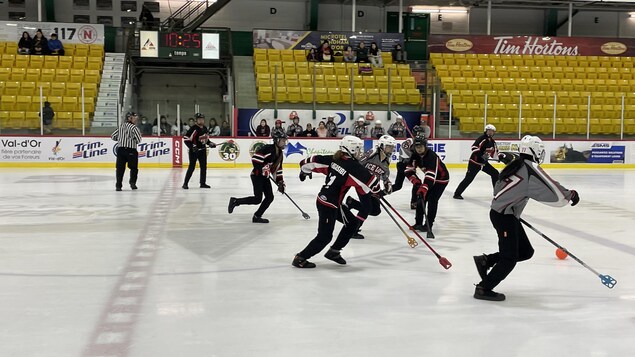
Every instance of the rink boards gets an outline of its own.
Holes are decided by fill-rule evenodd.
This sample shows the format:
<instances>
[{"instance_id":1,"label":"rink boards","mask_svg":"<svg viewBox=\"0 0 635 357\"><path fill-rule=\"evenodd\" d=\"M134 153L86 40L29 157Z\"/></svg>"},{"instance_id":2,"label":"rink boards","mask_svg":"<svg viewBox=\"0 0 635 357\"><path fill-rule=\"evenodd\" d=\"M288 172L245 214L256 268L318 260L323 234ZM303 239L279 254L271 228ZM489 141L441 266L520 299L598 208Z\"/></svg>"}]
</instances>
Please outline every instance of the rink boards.
<instances>
[{"instance_id":1,"label":"rink boards","mask_svg":"<svg viewBox=\"0 0 635 357\"><path fill-rule=\"evenodd\" d=\"M116 161L116 143L109 137L4 136L0 138L0 167L111 167ZM635 168L633 153L635 149L635 141L545 141L546 154L545 163L564 168L578 167L621 168ZM182 167L188 165L187 150L181 137L144 137L138 147L139 155L139 163L141 167ZM264 138L216 138L217 148L208 149L208 167L250 167L252 154L261 146L271 141ZM292 167L306 157L313 155L331 155L338 149L339 139L331 139L291 138L284 152L285 166ZM429 141L429 145L444 161L448 167L464 167L470 155L473 140L450 139L435 139ZM517 151L518 140L498 140L499 151ZM366 139L364 149L369 150L376 144L376 140ZM393 162L397 160L401 141L399 140L392 158Z\"/></svg>"}]
</instances>

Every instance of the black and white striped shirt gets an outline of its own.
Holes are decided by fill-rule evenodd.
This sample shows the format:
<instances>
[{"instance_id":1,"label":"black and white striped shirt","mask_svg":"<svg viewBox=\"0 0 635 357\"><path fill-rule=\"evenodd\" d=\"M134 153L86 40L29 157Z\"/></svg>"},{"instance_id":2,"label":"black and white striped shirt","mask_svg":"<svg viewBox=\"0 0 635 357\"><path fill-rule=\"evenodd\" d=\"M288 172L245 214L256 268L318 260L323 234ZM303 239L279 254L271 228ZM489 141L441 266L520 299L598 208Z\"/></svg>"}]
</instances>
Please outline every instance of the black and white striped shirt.
<instances>
[{"instance_id":1,"label":"black and white striped shirt","mask_svg":"<svg viewBox=\"0 0 635 357\"><path fill-rule=\"evenodd\" d=\"M118 128L112 133L111 137L113 140L118 142L118 146L126 148L136 149L141 140L141 132L137 126L129 122L125 122Z\"/></svg>"}]
</instances>

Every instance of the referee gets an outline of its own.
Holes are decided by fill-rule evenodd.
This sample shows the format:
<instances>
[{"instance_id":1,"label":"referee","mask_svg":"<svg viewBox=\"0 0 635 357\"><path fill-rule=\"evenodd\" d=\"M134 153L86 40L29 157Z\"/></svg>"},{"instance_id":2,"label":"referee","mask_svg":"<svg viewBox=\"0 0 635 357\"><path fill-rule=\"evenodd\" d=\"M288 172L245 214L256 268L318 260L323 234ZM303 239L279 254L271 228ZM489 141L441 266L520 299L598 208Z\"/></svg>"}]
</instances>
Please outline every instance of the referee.
<instances>
[{"instance_id":1,"label":"referee","mask_svg":"<svg viewBox=\"0 0 635 357\"><path fill-rule=\"evenodd\" d=\"M126 163L127 163L130 170L130 186L133 191L137 189L136 183L138 172L138 155L137 146L141 140L141 133L139 129L136 125L138 118L137 114L129 111L126 115L126 121L118 128L114 131L110 138L117 142L116 179L116 191L122 191L122 184Z\"/></svg>"}]
</instances>

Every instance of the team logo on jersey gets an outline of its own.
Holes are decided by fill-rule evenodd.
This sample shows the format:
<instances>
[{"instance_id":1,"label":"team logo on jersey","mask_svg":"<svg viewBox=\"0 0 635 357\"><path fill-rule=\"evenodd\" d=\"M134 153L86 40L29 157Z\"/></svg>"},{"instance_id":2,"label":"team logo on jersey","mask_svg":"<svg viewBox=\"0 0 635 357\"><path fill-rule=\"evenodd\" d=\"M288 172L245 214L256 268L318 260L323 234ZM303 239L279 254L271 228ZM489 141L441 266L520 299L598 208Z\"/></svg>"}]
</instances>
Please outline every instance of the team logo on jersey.
<instances>
[{"instance_id":1,"label":"team logo on jersey","mask_svg":"<svg viewBox=\"0 0 635 357\"><path fill-rule=\"evenodd\" d=\"M250 156L252 156L263 146L267 144L263 141L256 141L250 146L249 151Z\"/></svg>"},{"instance_id":2,"label":"team logo on jersey","mask_svg":"<svg viewBox=\"0 0 635 357\"><path fill-rule=\"evenodd\" d=\"M298 142L294 145L289 142L286 147L284 153L285 153L285 157L287 157L293 154L299 154L304 155L305 153L308 149L299 142Z\"/></svg>"},{"instance_id":3,"label":"team logo on jersey","mask_svg":"<svg viewBox=\"0 0 635 357\"><path fill-rule=\"evenodd\" d=\"M238 158L240 153L240 149L237 143L233 140L229 140L222 143L219 147L218 153L221 159L225 161L234 161Z\"/></svg>"}]
</instances>

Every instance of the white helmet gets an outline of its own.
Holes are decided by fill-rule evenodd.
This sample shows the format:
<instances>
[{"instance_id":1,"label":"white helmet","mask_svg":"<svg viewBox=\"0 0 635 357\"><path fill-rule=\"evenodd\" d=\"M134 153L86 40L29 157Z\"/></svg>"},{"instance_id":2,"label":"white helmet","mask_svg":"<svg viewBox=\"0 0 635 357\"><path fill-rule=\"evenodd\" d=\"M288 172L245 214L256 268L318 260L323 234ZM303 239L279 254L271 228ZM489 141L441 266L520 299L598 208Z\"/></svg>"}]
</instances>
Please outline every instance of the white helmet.
<instances>
[{"instance_id":1,"label":"white helmet","mask_svg":"<svg viewBox=\"0 0 635 357\"><path fill-rule=\"evenodd\" d=\"M529 155L538 163L542 163L545 157L545 150L544 145L541 139L537 136L525 135L521 140L519 148L519 153Z\"/></svg>"},{"instance_id":2,"label":"white helmet","mask_svg":"<svg viewBox=\"0 0 635 357\"><path fill-rule=\"evenodd\" d=\"M359 158L363 152L364 143L360 138L350 135L346 135L348 136L343 137L340 143L340 150L355 158Z\"/></svg>"},{"instance_id":3,"label":"white helmet","mask_svg":"<svg viewBox=\"0 0 635 357\"><path fill-rule=\"evenodd\" d=\"M379 147L380 149L385 150L385 146L390 146L394 149L396 146L396 141L392 136L388 135L382 135L379 139ZM387 153L385 154L389 154L391 153Z\"/></svg>"},{"instance_id":4,"label":"white helmet","mask_svg":"<svg viewBox=\"0 0 635 357\"><path fill-rule=\"evenodd\" d=\"M486 125L484 130L487 131L487 130L491 130L495 132L496 132L496 128L495 126L491 124L488 124Z\"/></svg>"},{"instance_id":5,"label":"white helmet","mask_svg":"<svg viewBox=\"0 0 635 357\"><path fill-rule=\"evenodd\" d=\"M362 122L366 121L365 120L364 116L359 116L357 120L359 122L361 121Z\"/></svg>"},{"instance_id":6,"label":"white helmet","mask_svg":"<svg viewBox=\"0 0 635 357\"><path fill-rule=\"evenodd\" d=\"M380 121L379 119L375 121L375 125L382 125L381 119Z\"/></svg>"},{"instance_id":7,"label":"white helmet","mask_svg":"<svg viewBox=\"0 0 635 357\"><path fill-rule=\"evenodd\" d=\"M403 116L401 115L397 115L396 118L397 120L402 119L403 119Z\"/></svg>"}]
</instances>

